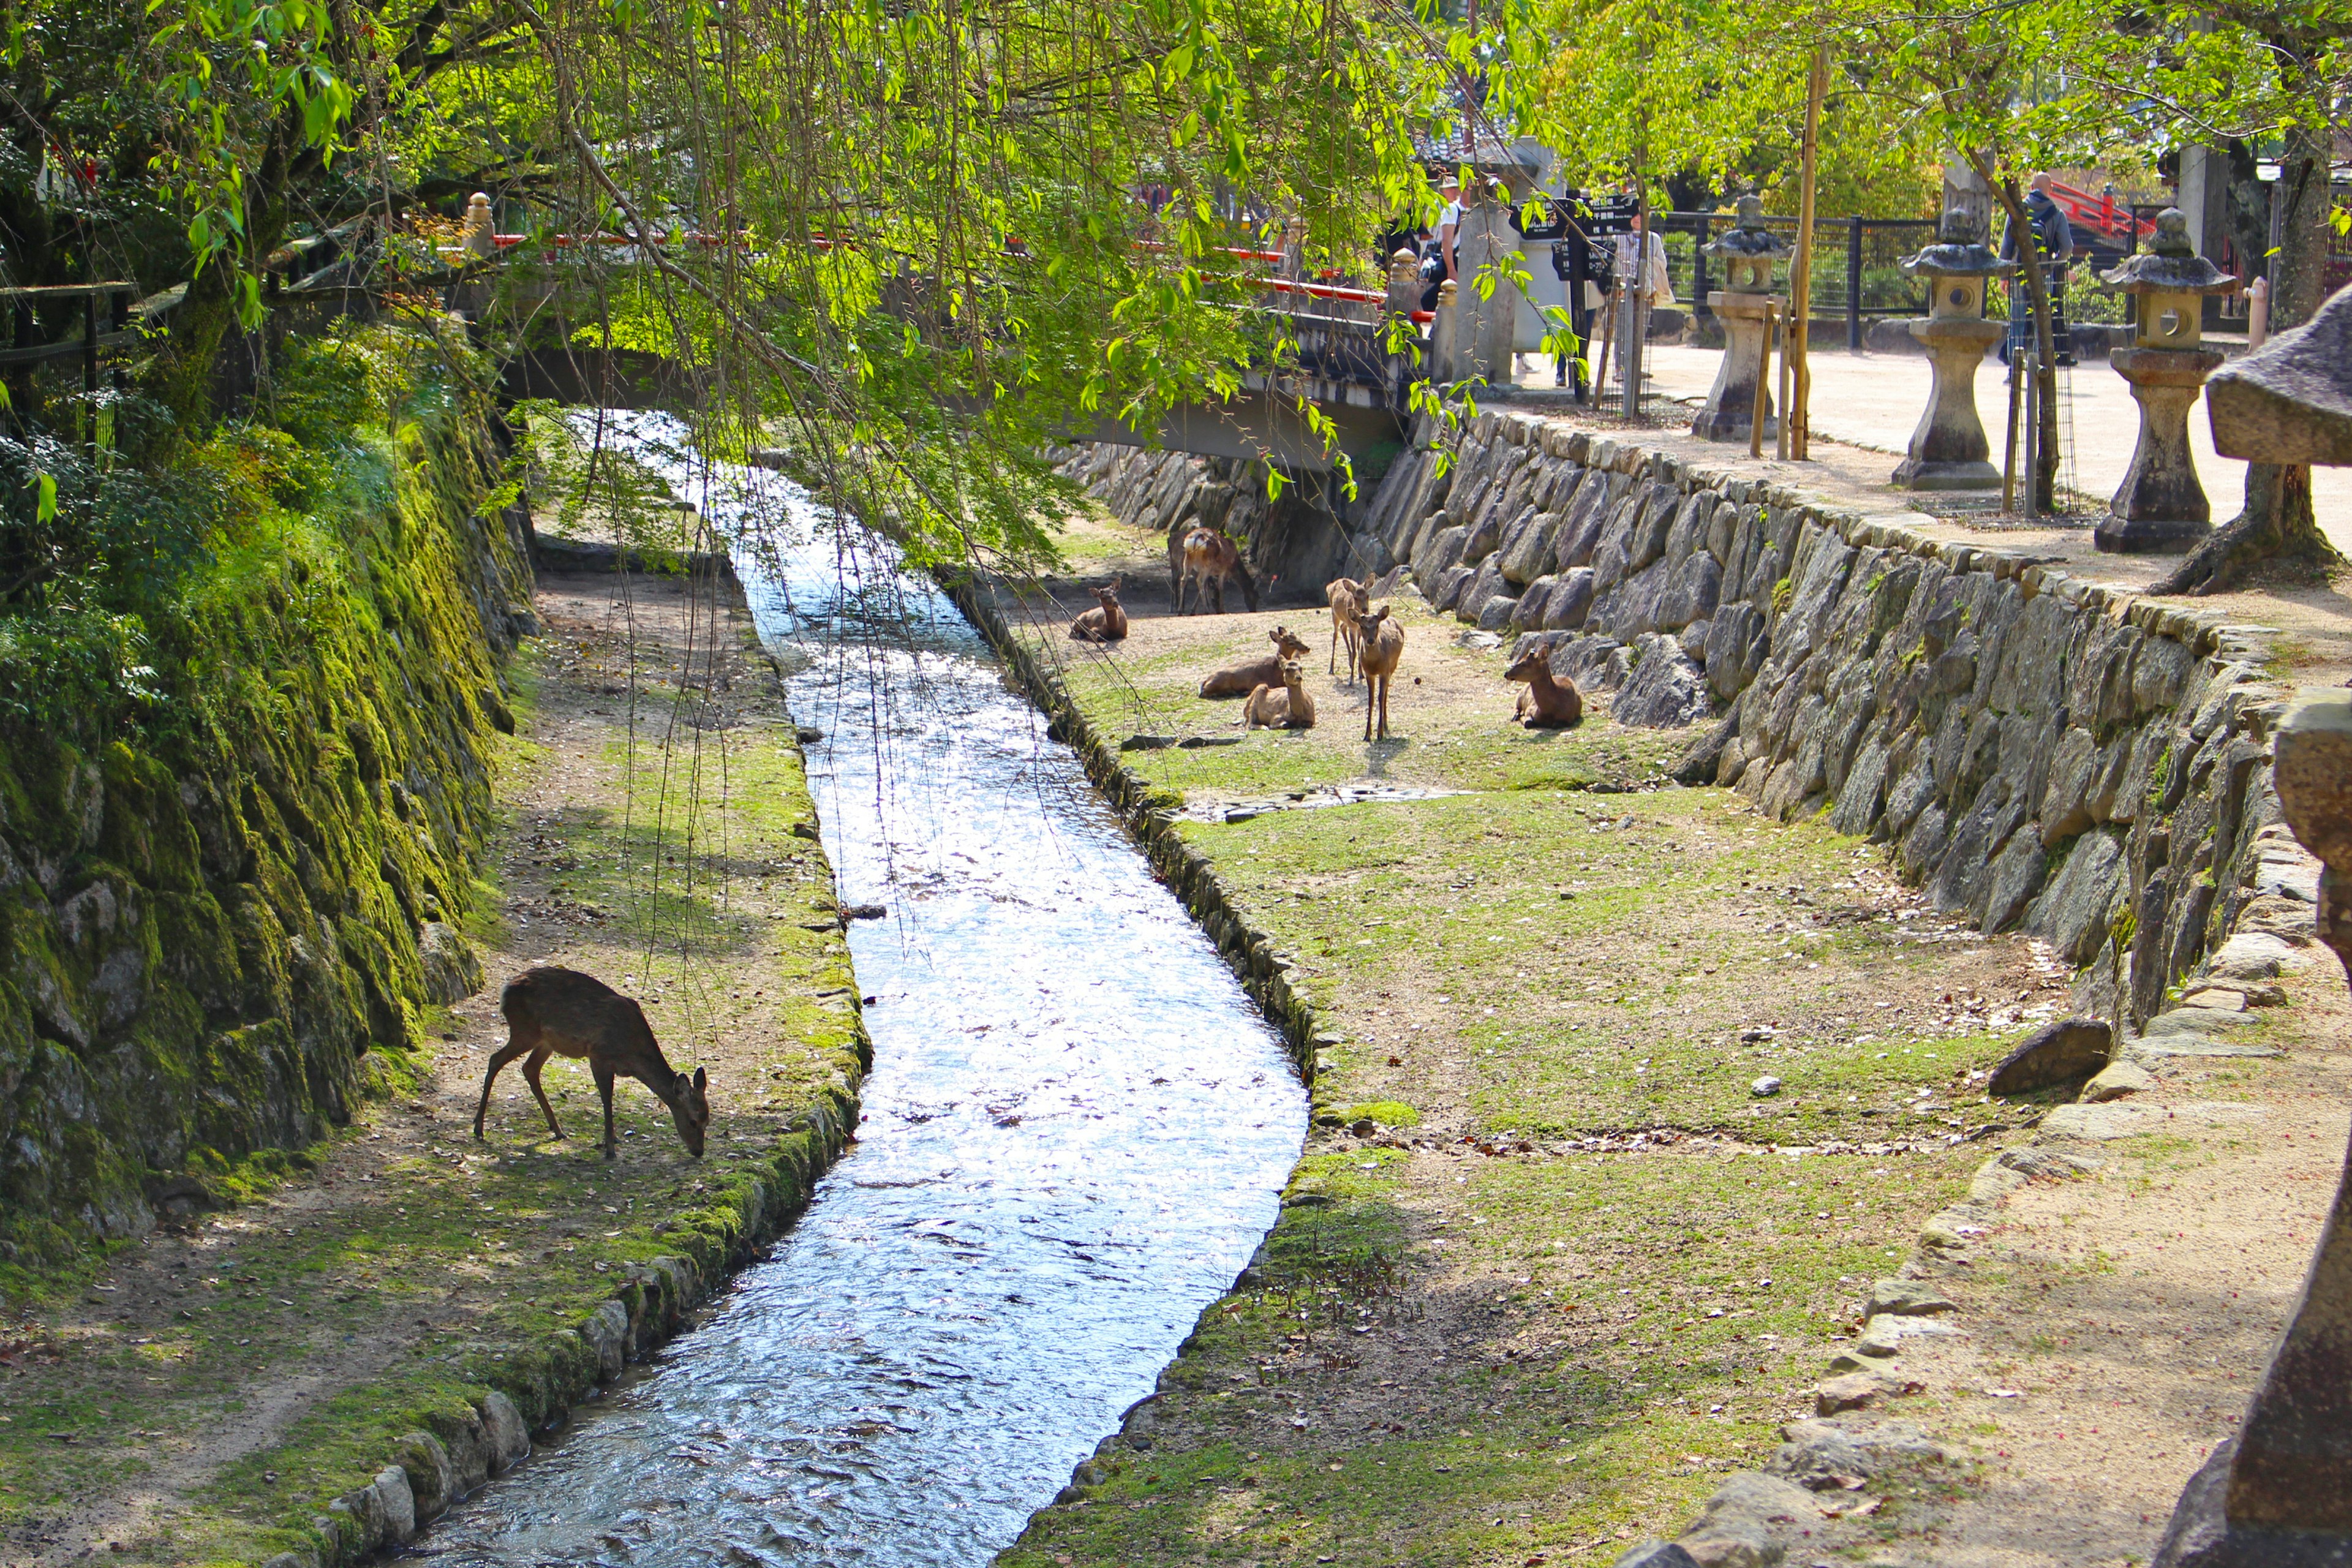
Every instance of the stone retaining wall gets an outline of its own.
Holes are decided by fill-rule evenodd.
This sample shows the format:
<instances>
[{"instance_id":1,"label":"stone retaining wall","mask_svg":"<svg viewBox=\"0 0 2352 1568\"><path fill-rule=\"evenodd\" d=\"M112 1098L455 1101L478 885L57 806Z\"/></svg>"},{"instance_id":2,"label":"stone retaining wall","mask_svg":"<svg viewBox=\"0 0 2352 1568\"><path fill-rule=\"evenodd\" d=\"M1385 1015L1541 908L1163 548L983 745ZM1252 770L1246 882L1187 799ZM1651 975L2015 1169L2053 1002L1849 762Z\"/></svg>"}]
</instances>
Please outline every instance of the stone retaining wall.
<instances>
[{"instance_id":1,"label":"stone retaining wall","mask_svg":"<svg viewBox=\"0 0 2352 1568\"><path fill-rule=\"evenodd\" d=\"M2281 694L2262 679L2263 629L2089 583L2012 551L1961 544L1839 510L1787 487L1698 469L1667 455L1515 413L1486 411L1452 437L1423 437L1396 463L1336 556L1414 584L1435 608L1490 631L1544 640L1556 672L1610 695L1620 723L1693 727L1698 738L1676 776L1735 787L1781 819L1812 816L1888 844L1902 870L1947 911L1965 911L1987 931L2022 930L2049 941L2076 969L2077 1006L2141 1025L2220 939L2241 925L2307 938L2315 893L2269 783L2270 735ZM1190 492L1160 466L1106 463L1105 499L1146 524Z\"/></svg>"}]
</instances>

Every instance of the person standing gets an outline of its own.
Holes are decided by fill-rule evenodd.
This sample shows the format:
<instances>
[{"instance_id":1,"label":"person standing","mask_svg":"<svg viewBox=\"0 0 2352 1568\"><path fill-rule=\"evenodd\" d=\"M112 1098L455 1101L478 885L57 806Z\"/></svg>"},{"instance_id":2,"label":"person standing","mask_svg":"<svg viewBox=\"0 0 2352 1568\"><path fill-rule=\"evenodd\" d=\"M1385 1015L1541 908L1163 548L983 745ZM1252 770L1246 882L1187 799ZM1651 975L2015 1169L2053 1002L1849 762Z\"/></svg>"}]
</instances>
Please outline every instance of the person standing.
<instances>
[{"instance_id":1,"label":"person standing","mask_svg":"<svg viewBox=\"0 0 2352 1568\"><path fill-rule=\"evenodd\" d=\"M2067 266L2076 253L2069 218L2052 195L2053 176L2045 171L2032 174L2025 205L2037 258L2044 270L2051 304L2053 364L2073 366L2071 331L2063 311ZM2030 292L2021 279L2010 284L2010 327L2000 350L2004 363L2012 363L2034 341ZM2021 260L2019 233L2013 224L2005 235L2001 255L2005 260Z\"/></svg>"}]
</instances>

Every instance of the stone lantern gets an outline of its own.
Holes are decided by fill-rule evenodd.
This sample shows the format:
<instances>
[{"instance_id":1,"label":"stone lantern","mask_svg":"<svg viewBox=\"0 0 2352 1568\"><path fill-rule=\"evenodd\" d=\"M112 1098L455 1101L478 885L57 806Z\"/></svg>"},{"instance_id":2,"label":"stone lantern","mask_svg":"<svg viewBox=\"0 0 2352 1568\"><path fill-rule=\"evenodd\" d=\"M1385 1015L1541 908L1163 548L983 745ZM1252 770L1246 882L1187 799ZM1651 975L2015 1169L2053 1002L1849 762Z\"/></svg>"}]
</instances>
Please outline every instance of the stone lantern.
<instances>
[{"instance_id":1,"label":"stone lantern","mask_svg":"<svg viewBox=\"0 0 2352 1568\"><path fill-rule=\"evenodd\" d=\"M2194 468L2186 434L2189 413L2208 377L2223 360L2221 353L2200 346L2203 296L2224 291L2237 281L2193 252L2183 213L2169 207L2158 216L2152 250L2130 258L2103 278L2137 298L2137 327L2131 347L2111 352L2110 363L2129 384L2141 413L2138 438L2126 475L2094 534L2102 550L2126 552L2179 551L2191 547L2210 532L2210 507Z\"/></svg>"},{"instance_id":2,"label":"stone lantern","mask_svg":"<svg viewBox=\"0 0 2352 1568\"><path fill-rule=\"evenodd\" d=\"M1766 435L1773 432L1769 393L1759 398L1759 383L1766 374L1775 262L1789 251L1788 244L1766 228L1760 199L1751 194L1738 198L1734 227L1703 249L1724 264L1727 289L1708 293L1707 306L1724 322L1726 347L1711 393L1693 422L1692 434L1709 440L1747 441L1759 400L1767 412Z\"/></svg>"},{"instance_id":3,"label":"stone lantern","mask_svg":"<svg viewBox=\"0 0 2352 1568\"><path fill-rule=\"evenodd\" d=\"M1976 376L1987 351L2005 334L2005 324L1982 318L1986 280L2015 273L2018 263L2001 260L1985 246L1982 220L1963 207L1954 206L1943 213L1937 242L1900 263L1905 274L1926 279L1931 289L1930 315L1909 321L1907 330L1931 354L1933 387L1930 402L1892 479L1897 487L1927 490L1987 489L2000 485L2000 472L1989 461L1990 447L1974 401Z\"/></svg>"}]
</instances>

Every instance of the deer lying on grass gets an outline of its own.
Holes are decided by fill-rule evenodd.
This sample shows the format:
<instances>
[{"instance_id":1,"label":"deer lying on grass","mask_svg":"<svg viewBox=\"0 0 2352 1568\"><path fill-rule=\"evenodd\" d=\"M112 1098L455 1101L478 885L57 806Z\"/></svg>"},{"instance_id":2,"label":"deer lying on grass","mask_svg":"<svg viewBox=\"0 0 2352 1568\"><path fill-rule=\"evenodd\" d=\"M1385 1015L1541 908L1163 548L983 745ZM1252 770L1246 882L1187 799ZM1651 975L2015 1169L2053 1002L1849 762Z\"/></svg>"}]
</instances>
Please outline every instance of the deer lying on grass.
<instances>
[{"instance_id":1,"label":"deer lying on grass","mask_svg":"<svg viewBox=\"0 0 2352 1568\"><path fill-rule=\"evenodd\" d=\"M1193 604L1197 614L1201 592L1204 587L1211 595L1215 614L1223 614L1223 590L1228 580L1238 579L1250 612L1258 608L1258 589L1242 561L1238 544L1221 531L1202 525L1171 540L1169 553L1173 615L1184 614L1184 586L1189 583L1194 585Z\"/></svg>"},{"instance_id":2,"label":"deer lying on grass","mask_svg":"<svg viewBox=\"0 0 2352 1568\"><path fill-rule=\"evenodd\" d=\"M1283 662L1304 658L1311 651L1307 644L1281 626L1276 626L1267 635L1276 649L1273 655L1216 671L1202 681L1198 694L1203 699L1250 694L1259 687L1281 685Z\"/></svg>"},{"instance_id":3,"label":"deer lying on grass","mask_svg":"<svg viewBox=\"0 0 2352 1568\"><path fill-rule=\"evenodd\" d=\"M1518 656L1505 671L1507 680L1527 682L1528 689L1518 696L1514 721L1527 727L1573 727L1581 721L1584 700L1572 680L1559 680L1549 668L1548 650L1539 646Z\"/></svg>"},{"instance_id":4,"label":"deer lying on grass","mask_svg":"<svg viewBox=\"0 0 2352 1568\"><path fill-rule=\"evenodd\" d=\"M1343 645L1351 663L1348 680L1356 680L1360 665L1360 638L1358 625L1370 609L1368 585L1342 576L1326 585L1326 595L1331 610L1334 639L1326 674L1336 673L1336 659Z\"/></svg>"},{"instance_id":5,"label":"deer lying on grass","mask_svg":"<svg viewBox=\"0 0 2352 1568\"><path fill-rule=\"evenodd\" d=\"M604 1157L610 1162L616 1150L612 1097L616 1075L636 1078L670 1109L676 1127L690 1155L702 1157L709 1116L706 1070L698 1068L690 1079L668 1065L638 1004L589 975L562 967L540 966L526 971L504 987L499 1006L510 1027L509 1043L491 1056L473 1127L477 1140L484 1137L484 1120L494 1080L508 1062L524 1057L521 1070L555 1137L565 1136L541 1084L541 1068L551 1054L588 1060L604 1105Z\"/></svg>"},{"instance_id":6,"label":"deer lying on grass","mask_svg":"<svg viewBox=\"0 0 2352 1568\"><path fill-rule=\"evenodd\" d=\"M1097 601L1097 607L1085 611L1076 618L1069 629L1070 638L1083 642L1106 643L1125 639L1129 631L1128 617L1117 595L1124 580L1120 577L1108 586L1090 590Z\"/></svg>"},{"instance_id":7,"label":"deer lying on grass","mask_svg":"<svg viewBox=\"0 0 2352 1568\"><path fill-rule=\"evenodd\" d=\"M1400 662L1404 645L1404 627L1392 617L1390 605L1382 605L1359 621L1360 669L1366 687L1366 741L1374 739L1374 709L1377 702L1379 737L1387 738L1389 731L1387 707L1391 680Z\"/></svg>"},{"instance_id":8,"label":"deer lying on grass","mask_svg":"<svg viewBox=\"0 0 2352 1568\"><path fill-rule=\"evenodd\" d=\"M1246 700L1242 720L1244 730L1259 727L1307 730L1315 727L1316 712L1312 699L1303 687L1303 668L1296 658L1285 659L1280 666L1282 686L1261 684L1255 687Z\"/></svg>"}]
</instances>

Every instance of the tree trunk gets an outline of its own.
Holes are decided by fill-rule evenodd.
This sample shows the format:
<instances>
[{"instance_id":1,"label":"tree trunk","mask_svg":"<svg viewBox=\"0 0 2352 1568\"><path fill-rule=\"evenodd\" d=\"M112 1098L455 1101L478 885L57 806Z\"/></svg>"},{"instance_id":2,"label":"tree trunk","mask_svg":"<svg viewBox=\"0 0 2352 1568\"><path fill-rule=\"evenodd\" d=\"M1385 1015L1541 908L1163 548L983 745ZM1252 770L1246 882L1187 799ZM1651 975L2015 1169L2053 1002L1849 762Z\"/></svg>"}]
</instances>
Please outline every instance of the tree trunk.
<instances>
[{"instance_id":1,"label":"tree trunk","mask_svg":"<svg viewBox=\"0 0 2352 1568\"><path fill-rule=\"evenodd\" d=\"M2318 570L2344 563L2344 559L2318 528L2313 508L2310 473L2307 466L2249 463L2246 472L2244 505L2239 516L2219 530L2147 592L2158 595L2200 595L2225 591L2256 565L2273 561ZM2279 196L2284 205L2276 287L2271 309L2273 332L2307 322L2322 302L2328 240L2330 136L2323 122L2318 128L2298 127L2291 132L2281 167Z\"/></svg>"},{"instance_id":2,"label":"tree trunk","mask_svg":"<svg viewBox=\"0 0 2352 1568\"><path fill-rule=\"evenodd\" d=\"M2021 279L2026 288L2035 334L2037 363L2035 375L2039 410L2035 472L2031 477L2034 509L2045 512L2056 511L2055 479L2061 460L2053 320L2047 279L2042 265L2038 237L2033 230L2022 195L2012 175L1995 179L1989 159L1971 153L1969 159L1985 183L1992 188L2010 222L2021 261Z\"/></svg>"}]
</instances>

